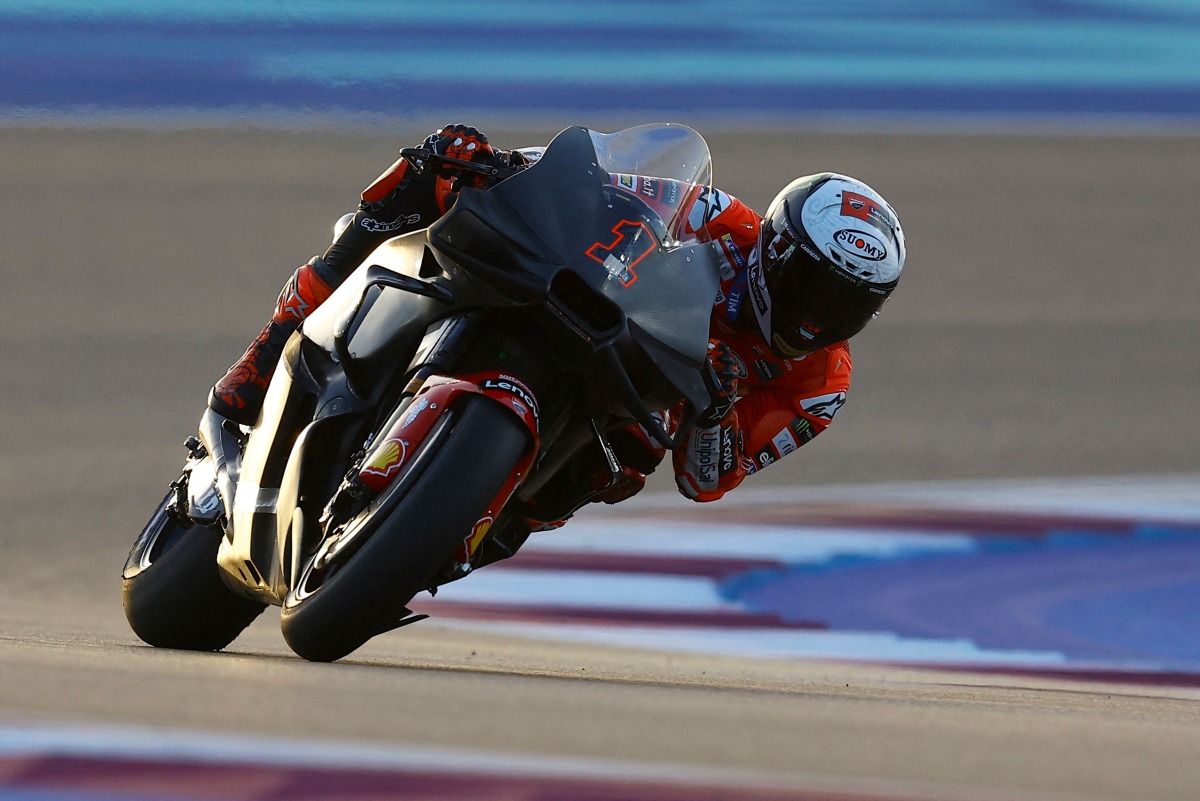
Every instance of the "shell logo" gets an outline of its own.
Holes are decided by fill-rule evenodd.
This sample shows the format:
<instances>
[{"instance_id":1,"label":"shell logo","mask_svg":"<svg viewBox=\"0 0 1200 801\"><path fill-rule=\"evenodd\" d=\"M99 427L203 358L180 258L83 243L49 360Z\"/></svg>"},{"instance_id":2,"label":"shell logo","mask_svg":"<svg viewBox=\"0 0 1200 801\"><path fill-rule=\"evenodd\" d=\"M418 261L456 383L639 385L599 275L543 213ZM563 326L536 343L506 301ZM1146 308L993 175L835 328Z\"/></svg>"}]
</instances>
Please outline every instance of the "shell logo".
<instances>
[{"instance_id":1,"label":"shell logo","mask_svg":"<svg viewBox=\"0 0 1200 801\"><path fill-rule=\"evenodd\" d=\"M467 541L468 552L473 554L489 531L494 521L493 516L485 516L476 522Z\"/></svg>"},{"instance_id":2,"label":"shell logo","mask_svg":"<svg viewBox=\"0 0 1200 801\"><path fill-rule=\"evenodd\" d=\"M361 469L361 473L379 476L386 478L391 476L404 462L406 455L408 443L399 438L393 438L384 442L377 451L373 459Z\"/></svg>"}]
</instances>

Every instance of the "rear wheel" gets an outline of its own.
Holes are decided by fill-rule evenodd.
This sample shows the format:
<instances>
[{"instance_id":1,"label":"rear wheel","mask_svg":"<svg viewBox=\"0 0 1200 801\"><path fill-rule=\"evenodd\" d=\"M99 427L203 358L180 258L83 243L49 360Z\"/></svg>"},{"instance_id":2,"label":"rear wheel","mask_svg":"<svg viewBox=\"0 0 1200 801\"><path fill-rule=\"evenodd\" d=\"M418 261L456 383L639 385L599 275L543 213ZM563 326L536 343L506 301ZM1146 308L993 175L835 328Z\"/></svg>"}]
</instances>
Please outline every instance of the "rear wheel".
<instances>
[{"instance_id":1,"label":"rear wheel","mask_svg":"<svg viewBox=\"0 0 1200 801\"><path fill-rule=\"evenodd\" d=\"M311 661L333 661L353 651L376 634L393 627L406 612L406 604L421 590L427 589L507 480L528 446L529 432L515 415L490 399L468 395L442 418L383 496L325 541L303 569L295 587L285 601L281 619L284 638L298 655Z\"/></svg>"},{"instance_id":2,"label":"rear wheel","mask_svg":"<svg viewBox=\"0 0 1200 801\"><path fill-rule=\"evenodd\" d=\"M175 492L170 492L162 502L135 543L123 572L123 605L128 622L139 638L152 646L203 651L220 650L233 641L265 608L265 604L236 595L221 579L217 562L217 550L222 536L220 532L180 517L170 508Z\"/></svg>"}]
</instances>

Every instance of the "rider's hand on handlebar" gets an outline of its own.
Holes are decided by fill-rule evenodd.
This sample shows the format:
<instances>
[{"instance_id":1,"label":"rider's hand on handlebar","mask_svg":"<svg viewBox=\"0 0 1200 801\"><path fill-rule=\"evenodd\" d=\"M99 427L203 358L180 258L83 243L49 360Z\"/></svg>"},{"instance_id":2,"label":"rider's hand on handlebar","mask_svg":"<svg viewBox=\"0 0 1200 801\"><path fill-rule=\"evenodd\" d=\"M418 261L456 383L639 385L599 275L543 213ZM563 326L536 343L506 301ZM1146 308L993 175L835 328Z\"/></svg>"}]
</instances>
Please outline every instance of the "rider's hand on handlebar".
<instances>
[{"instance_id":1,"label":"rider's hand on handlebar","mask_svg":"<svg viewBox=\"0 0 1200 801\"><path fill-rule=\"evenodd\" d=\"M473 127L457 124L447 126L426 138L421 147L437 155L452 159L485 163L491 163L495 157L495 153L488 141L487 136ZM444 177L455 177L473 185L483 187L487 185L487 179L480 175L465 173L456 173L452 167L442 164L435 168L438 174Z\"/></svg>"},{"instance_id":2,"label":"rider's hand on handlebar","mask_svg":"<svg viewBox=\"0 0 1200 801\"><path fill-rule=\"evenodd\" d=\"M696 425L705 428L715 426L729 414L737 397L740 373L737 366L737 360L732 351L726 344L715 339L709 341L708 350L709 369L706 377L713 403L697 417Z\"/></svg>"}]
</instances>

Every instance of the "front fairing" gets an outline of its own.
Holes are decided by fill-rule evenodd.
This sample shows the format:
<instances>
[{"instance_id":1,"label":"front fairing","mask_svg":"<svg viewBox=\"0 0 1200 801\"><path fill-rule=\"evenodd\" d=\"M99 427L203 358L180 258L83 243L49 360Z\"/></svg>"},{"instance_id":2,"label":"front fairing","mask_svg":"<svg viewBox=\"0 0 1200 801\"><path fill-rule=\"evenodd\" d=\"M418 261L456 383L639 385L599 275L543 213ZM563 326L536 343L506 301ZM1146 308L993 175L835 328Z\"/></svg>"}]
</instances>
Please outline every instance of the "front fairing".
<instances>
[{"instance_id":1,"label":"front fairing","mask_svg":"<svg viewBox=\"0 0 1200 801\"><path fill-rule=\"evenodd\" d=\"M566 271L618 308L638 337L679 354L698 370L705 356L711 308L719 289L719 262L714 247L685 234L688 198L710 181L711 163L706 143L696 132L684 126L660 124L605 135L574 127L559 133L536 164L487 191L465 189L452 211L430 228L430 242L449 271L460 267L491 282L517 302L533 302L558 292ZM676 204L651 204L620 178L631 174L675 182L679 190ZM597 310L596 332L604 333L603 310ZM695 386L689 386L688 397L696 394Z\"/></svg>"}]
</instances>

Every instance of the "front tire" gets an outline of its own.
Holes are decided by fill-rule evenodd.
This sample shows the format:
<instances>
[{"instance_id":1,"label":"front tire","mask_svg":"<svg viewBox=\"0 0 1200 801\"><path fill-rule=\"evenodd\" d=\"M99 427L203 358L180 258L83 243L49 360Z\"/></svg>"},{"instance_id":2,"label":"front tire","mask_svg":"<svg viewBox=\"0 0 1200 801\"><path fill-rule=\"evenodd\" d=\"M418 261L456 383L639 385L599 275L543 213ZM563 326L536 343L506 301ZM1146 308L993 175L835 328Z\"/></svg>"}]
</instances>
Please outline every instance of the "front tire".
<instances>
[{"instance_id":1,"label":"front tire","mask_svg":"<svg viewBox=\"0 0 1200 801\"><path fill-rule=\"evenodd\" d=\"M222 535L218 531L179 517L171 508L173 491L163 500L134 545L123 572L123 606L130 626L140 639L151 646L200 651L217 651L229 645L265 608L265 604L236 595L222 582L217 561L217 551Z\"/></svg>"},{"instance_id":2,"label":"front tire","mask_svg":"<svg viewBox=\"0 0 1200 801\"><path fill-rule=\"evenodd\" d=\"M356 546L322 560L328 546L323 546L303 570L295 588L285 600L281 620L284 638L296 654L310 661L329 662L341 658L399 621L412 597L429 586L512 473L529 444L528 428L510 411L488 398L469 395L432 430L421 450L388 489L377 505L352 524Z\"/></svg>"}]
</instances>

